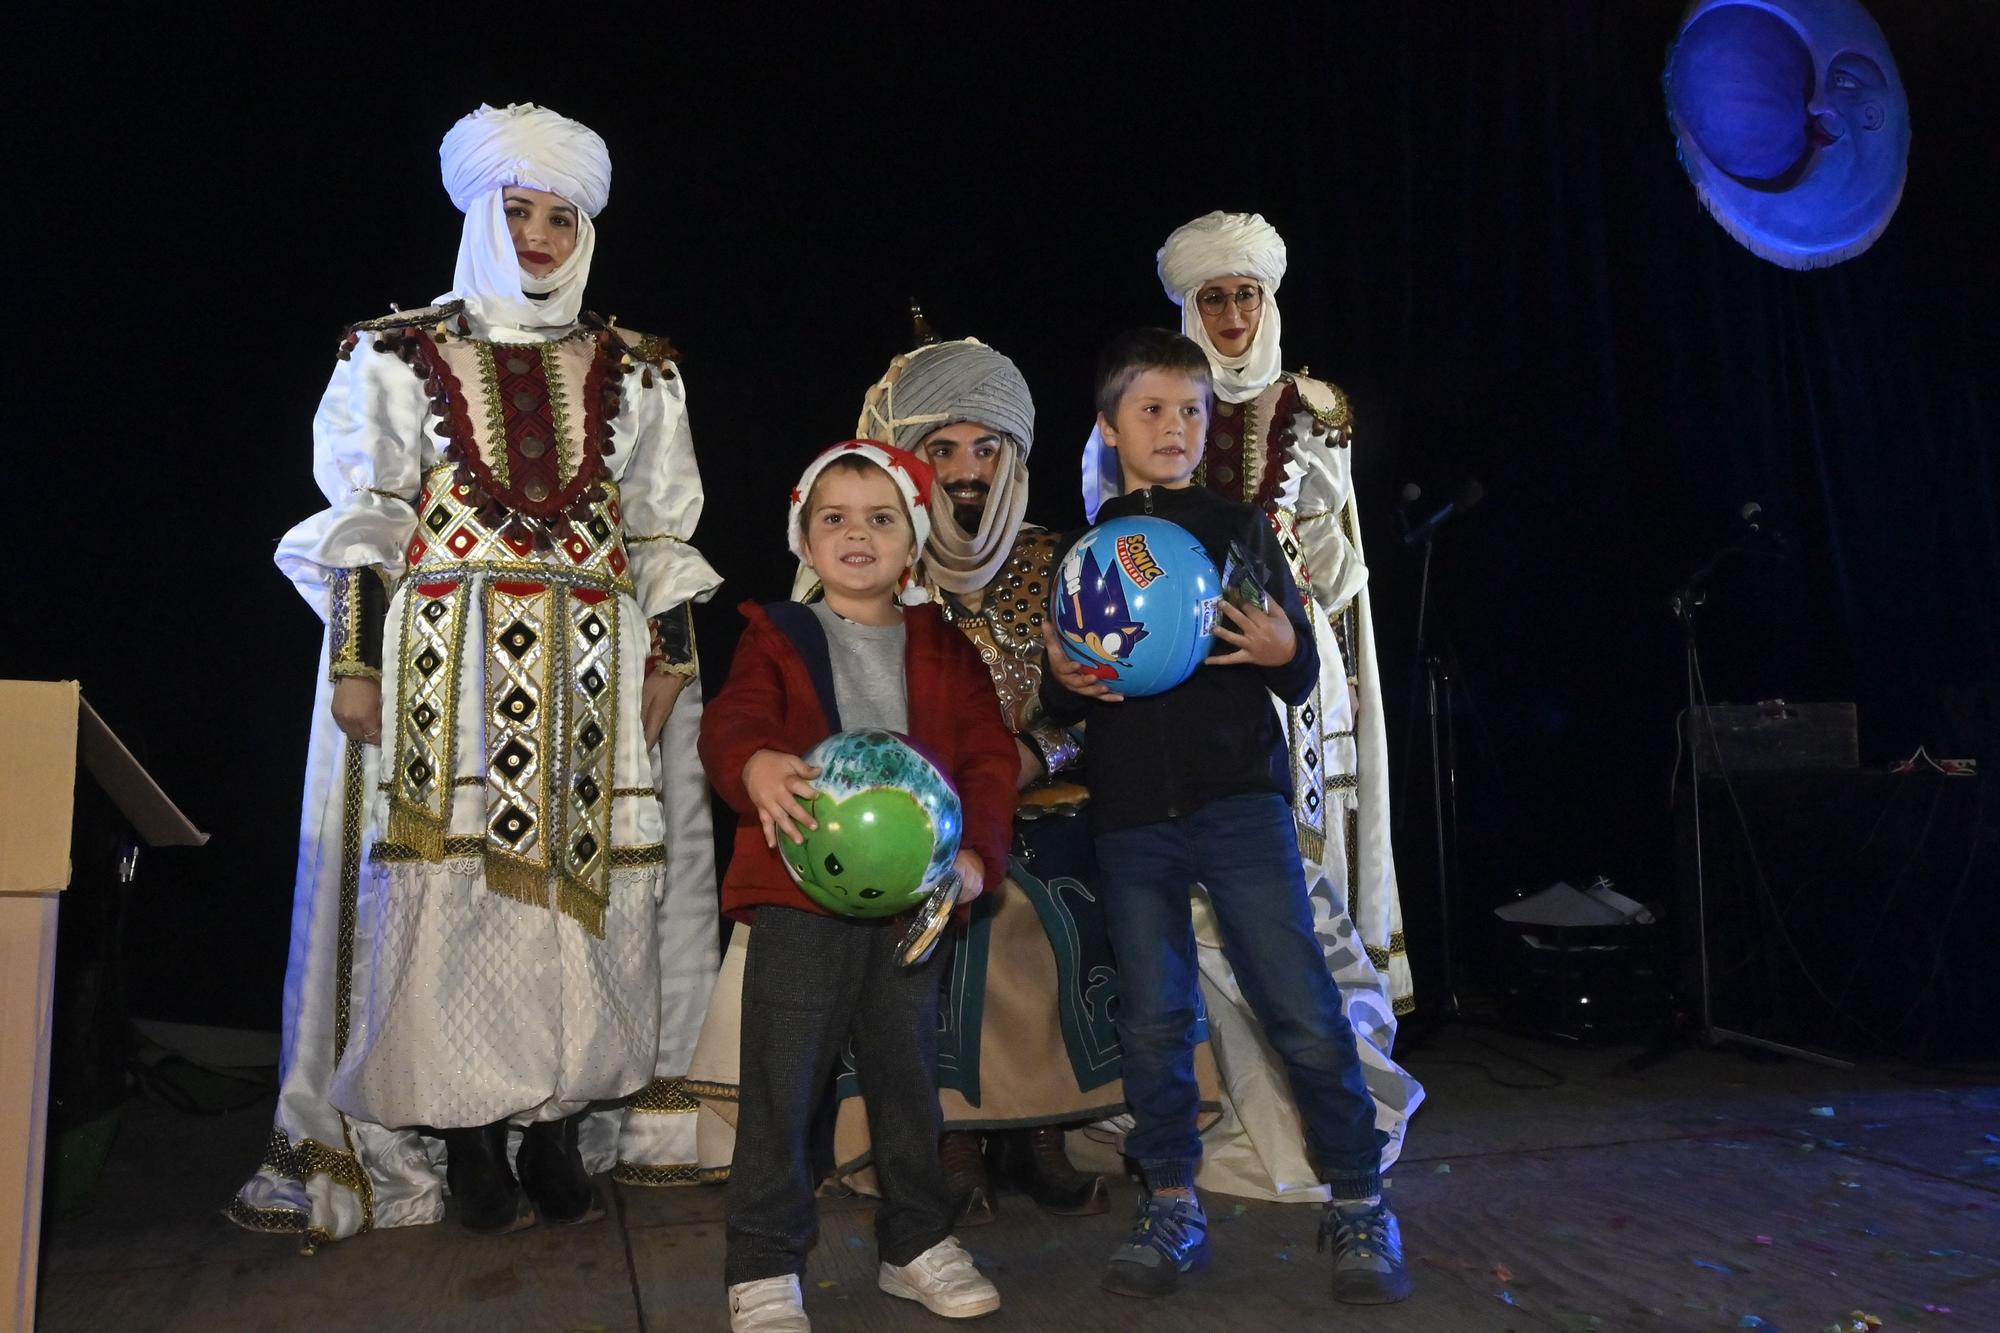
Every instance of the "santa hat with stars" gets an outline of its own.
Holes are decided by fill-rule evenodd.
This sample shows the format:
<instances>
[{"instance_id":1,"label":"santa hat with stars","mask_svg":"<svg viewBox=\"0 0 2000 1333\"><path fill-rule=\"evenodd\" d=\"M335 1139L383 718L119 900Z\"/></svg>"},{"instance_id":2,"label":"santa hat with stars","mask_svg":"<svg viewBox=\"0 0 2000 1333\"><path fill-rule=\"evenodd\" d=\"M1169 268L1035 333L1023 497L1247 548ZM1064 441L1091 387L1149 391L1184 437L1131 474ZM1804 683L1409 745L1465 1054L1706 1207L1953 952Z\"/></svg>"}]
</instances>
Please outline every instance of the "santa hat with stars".
<instances>
[{"instance_id":1,"label":"santa hat with stars","mask_svg":"<svg viewBox=\"0 0 2000 1333\"><path fill-rule=\"evenodd\" d=\"M837 458L856 454L884 470L896 485L914 531L917 551L921 551L929 539L931 526L929 501L935 477L930 466L911 452L872 440L856 439L841 442L822 452L810 463L790 493L787 521L788 547L802 563L794 591L794 599L805 600L817 581L805 565L806 549L801 518L803 507L821 473ZM920 585L912 583L906 587L900 599L907 604L928 600Z\"/></svg>"}]
</instances>

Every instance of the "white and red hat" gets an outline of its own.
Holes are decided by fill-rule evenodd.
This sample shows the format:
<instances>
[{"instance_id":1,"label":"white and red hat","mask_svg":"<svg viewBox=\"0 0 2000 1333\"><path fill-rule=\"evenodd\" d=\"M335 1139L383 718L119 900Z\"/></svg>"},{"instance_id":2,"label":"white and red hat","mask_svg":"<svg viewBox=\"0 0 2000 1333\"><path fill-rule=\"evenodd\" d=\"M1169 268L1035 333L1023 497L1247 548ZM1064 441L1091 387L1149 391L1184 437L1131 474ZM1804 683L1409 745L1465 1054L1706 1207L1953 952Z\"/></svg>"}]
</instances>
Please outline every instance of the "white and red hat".
<instances>
[{"instance_id":1,"label":"white and red hat","mask_svg":"<svg viewBox=\"0 0 2000 1333\"><path fill-rule=\"evenodd\" d=\"M935 479L931 467L914 453L872 440L854 439L834 445L814 458L791 491L787 519L788 547L801 563L800 577L795 584L795 597L818 582L805 565L807 553L800 517L804 506L820 474L837 458L857 454L884 470L896 485L913 529L916 551L921 551L931 536L930 499ZM925 600L918 585L911 584L904 592L902 601Z\"/></svg>"}]
</instances>

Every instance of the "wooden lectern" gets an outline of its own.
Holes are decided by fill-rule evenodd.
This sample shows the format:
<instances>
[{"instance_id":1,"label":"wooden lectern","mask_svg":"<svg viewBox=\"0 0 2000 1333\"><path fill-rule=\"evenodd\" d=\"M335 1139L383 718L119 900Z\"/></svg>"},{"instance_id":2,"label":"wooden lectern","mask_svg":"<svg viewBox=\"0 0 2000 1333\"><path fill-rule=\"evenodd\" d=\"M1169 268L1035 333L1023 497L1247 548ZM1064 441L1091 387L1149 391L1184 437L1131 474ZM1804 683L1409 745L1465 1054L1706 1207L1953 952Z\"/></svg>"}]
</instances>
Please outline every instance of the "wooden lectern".
<instances>
[{"instance_id":1,"label":"wooden lectern","mask_svg":"<svg viewBox=\"0 0 2000 1333\"><path fill-rule=\"evenodd\" d=\"M24 1333L34 1327L59 898L71 879L71 831L79 761L143 842L152 846L196 846L208 840L176 807L82 697L77 682L0 681L0 1328Z\"/></svg>"}]
</instances>

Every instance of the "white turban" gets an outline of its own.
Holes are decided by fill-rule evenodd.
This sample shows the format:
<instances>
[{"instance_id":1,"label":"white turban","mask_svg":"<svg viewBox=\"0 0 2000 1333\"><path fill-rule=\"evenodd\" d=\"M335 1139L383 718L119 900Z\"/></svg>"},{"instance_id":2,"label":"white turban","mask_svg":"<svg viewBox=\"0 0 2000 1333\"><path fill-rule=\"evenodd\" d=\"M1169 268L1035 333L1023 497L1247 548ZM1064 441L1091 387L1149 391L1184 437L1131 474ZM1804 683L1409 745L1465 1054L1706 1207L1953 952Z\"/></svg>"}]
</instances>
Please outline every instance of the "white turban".
<instances>
[{"instance_id":1,"label":"white turban","mask_svg":"<svg viewBox=\"0 0 2000 1333\"><path fill-rule=\"evenodd\" d=\"M439 147L443 182L455 206L466 214L451 296L465 301L482 324L529 329L571 325L579 314L594 247L593 218L608 202L611 168L604 141L587 126L530 103L497 108L487 105L456 122ZM575 250L555 271L539 279L521 269L507 225L502 194L511 185L552 192L575 206L579 212Z\"/></svg>"},{"instance_id":2,"label":"white turban","mask_svg":"<svg viewBox=\"0 0 2000 1333\"><path fill-rule=\"evenodd\" d=\"M1286 246L1278 231L1258 215L1216 211L1175 229L1158 253L1158 274L1169 298L1183 310L1183 333L1202 347L1210 362L1216 394L1222 401L1234 403L1254 398L1282 373L1281 318L1275 297L1287 267ZM1242 275L1256 279L1265 291L1258 331L1243 356L1223 357L1209 340L1194 296L1205 283L1217 278Z\"/></svg>"}]
</instances>

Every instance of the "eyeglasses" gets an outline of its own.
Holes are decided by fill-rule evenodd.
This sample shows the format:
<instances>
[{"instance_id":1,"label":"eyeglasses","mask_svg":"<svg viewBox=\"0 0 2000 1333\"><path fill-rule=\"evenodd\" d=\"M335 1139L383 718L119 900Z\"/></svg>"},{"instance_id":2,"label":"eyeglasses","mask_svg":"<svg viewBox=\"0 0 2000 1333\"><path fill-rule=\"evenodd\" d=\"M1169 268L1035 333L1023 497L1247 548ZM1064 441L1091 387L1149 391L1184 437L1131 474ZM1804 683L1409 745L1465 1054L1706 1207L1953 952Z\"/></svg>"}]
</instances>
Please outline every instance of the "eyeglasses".
<instances>
[{"instance_id":1,"label":"eyeglasses","mask_svg":"<svg viewBox=\"0 0 2000 1333\"><path fill-rule=\"evenodd\" d=\"M1260 308L1263 294L1260 287L1247 285L1230 292L1214 287L1203 290L1196 298L1198 304L1204 312L1212 315L1222 312L1226 306L1232 303L1238 311L1248 314Z\"/></svg>"}]
</instances>

